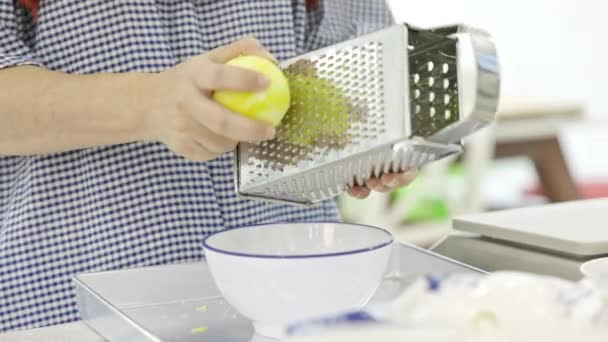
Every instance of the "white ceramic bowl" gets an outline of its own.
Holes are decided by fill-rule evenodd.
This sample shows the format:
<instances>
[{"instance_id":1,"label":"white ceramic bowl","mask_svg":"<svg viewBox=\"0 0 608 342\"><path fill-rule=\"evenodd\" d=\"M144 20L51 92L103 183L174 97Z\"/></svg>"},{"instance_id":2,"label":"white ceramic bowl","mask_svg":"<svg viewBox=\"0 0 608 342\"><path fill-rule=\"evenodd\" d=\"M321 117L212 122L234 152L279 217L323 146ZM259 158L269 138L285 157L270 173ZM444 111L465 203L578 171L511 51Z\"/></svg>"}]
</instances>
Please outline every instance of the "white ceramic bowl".
<instances>
[{"instance_id":1,"label":"white ceramic bowl","mask_svg":"<svg viewBox=\"0 0 608 342\"><path fill-rule=\"evenodd\" d=\"M344 311L360 309L370 300L381 283L390 258L393 239L390 233L378 228L359 225L336 223L285 223L232 229L211 235L204 240L205 254L213 279L227 301L241 313L253 321L256 333L271 337L282 337L287 326L292 323Z\"/></svg>"},{"instance_id":2,"label":"white ceramic bowl","mask_svg":"<svg viewBox=\"0 0 608 342\"><path fill-rule=\"evenodd\" d=\"M608 257L605 257L588 261L582 264L580 268L581 273L585 276L585 280L591 285L599 290L604 291L608 291Z\"/></svg>"}]
</instances>

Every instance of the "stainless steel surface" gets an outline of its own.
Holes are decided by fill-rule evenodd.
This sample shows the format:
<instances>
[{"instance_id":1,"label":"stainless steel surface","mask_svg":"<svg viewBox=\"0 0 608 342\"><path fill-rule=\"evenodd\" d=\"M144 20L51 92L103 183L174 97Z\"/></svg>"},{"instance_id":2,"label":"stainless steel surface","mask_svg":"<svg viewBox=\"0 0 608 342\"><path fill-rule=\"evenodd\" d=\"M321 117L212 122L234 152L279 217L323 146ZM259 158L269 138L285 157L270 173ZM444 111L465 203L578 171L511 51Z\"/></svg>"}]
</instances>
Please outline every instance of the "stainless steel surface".
<instances>
[{"instance_id":1,"label":"stainless steel surface","mask_svg":"<svg viewBox=\"0 0 608 342\"><path fill-rule=\"evenodd\" d=\"M82 321L78 321L70 323L28 330L17 331L13 332L0 334L0 341L3 342L105 342L105 339L93 331Z\"/></svg>"},{"instance_id":2,"label":"stainless steel surface","mask_svg":"<svg viewBox=\"0 0 608 342\"><path fill-rule=\"evenodd\" d=\"M83 274L75 277L78 302L82 317L90 327L111 342L134 341L210 341L217 342L270 341L260 337L253 336L253 329L250 323L231 308L222 298L211 278L205 263L199 263L152 267L120 271ZM372 302L388 300L399 294L416 276L431 273L462 272L482 272L482 271L415 247L404 245L397 245L386 279L378 291ZM208 328L204 333L193 334L192 330L204 326Z\"/></svg>"},{"instance_id":3,"label":"stainless steel surface","mask_svg":"<svg viewBox=\"0 0 608 342\"><path fill-rule=\"evenodd\" d=\"M290 81L292 100L291 108L277 130L277 138L256 144L241 143L237 149L235 175L237 192L244 197L304 205L310 205L335 196L356 184L363 184L371 177L387 172L397 172L419 167L425 164L462 151L460 140L491 122L496 112L499 93L499 72L494 44L486 33L462 25L429 30L418 29L403 23L377 32L288 60L281 65ZM460 93L464 85L459 83L460 63L458 46L464 35L470 39L476 75L476 97L471 113L463 113Z\"/></svg>"}]
</instances>

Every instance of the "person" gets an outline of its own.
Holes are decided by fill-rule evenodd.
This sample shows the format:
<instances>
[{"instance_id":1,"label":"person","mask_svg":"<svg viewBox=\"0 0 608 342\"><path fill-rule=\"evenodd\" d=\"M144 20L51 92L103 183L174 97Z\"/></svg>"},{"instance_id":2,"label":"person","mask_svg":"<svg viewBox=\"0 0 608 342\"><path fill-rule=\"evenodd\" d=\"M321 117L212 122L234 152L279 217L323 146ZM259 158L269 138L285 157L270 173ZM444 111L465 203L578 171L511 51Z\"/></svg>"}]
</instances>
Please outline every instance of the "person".
<instances>
[{"instance_id":1,"label":"person","mask_svg":"<svg viewBox=\"0 0 608 342\"><path fill-rule=\"evenodd\" d=\"M211 99L214 89L253 91L264 89L269 81L259 74L223 64L228 60L244 53L282 60L390 25L394 20L384 0L259 0L192 1L178 0L109 0L69 1L0 0L0 331L19 330L69 322L79 318L71 276L80 273L201 260L203 237L219 230L260 223L340 219L333 200L308 209L240 199L233 191L231 151L239 141L260 141L274 137L273 128L231 112ZM365 187L350 188L350 195L363 199L372 190L387 191L409 183L414 173L390 174L369 181Z\"/></svg>"}]
</instances>

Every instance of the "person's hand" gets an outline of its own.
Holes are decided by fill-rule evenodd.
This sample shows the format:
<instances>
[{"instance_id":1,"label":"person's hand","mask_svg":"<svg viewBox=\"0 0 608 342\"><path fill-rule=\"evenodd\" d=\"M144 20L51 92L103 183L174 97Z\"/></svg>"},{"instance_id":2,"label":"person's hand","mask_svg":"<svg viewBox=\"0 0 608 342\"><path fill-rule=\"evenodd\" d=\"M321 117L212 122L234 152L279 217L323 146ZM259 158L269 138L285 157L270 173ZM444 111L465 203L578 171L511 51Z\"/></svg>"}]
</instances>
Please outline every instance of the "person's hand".
<instances>
[{"instance_id":1,"label":"person's hand","mask_svg":"<svg viewBox=\"0 0 608 342\"><path fill-rule=\"evenodd\" d=\"M263 74L223 64L240 55L255 55L274 60L256 39L248 38L216 49L193 58L169 70L156 74L147 74L139 79L139 83L134 85L138 90L136 105L142 113L143 121L141 136L142 140L152 140L162 142L178 155L194 161L204 161L212 159L221 154L233 150L239 141L260 141L274 138L275 132L273 128L263 123L232 112L213 100L212 95L215 90L258 91L265 89L270 82Z\"/></svg>"},{"instance_id":2,"label":"person's hand","mask_svg":"<svg viewBox=\"0 0 608 342\"><path fill-rule=\"evenodd\" d=\"M368 197L371 191L386 192L390 192L410 184L415 178L418 173L414 170L403 173L393 173L385 174L380 177L371 179L367 181L365 186L356 186L349 189L348 194L354 198L363 199Z\"/></svg>"}]
</instances>

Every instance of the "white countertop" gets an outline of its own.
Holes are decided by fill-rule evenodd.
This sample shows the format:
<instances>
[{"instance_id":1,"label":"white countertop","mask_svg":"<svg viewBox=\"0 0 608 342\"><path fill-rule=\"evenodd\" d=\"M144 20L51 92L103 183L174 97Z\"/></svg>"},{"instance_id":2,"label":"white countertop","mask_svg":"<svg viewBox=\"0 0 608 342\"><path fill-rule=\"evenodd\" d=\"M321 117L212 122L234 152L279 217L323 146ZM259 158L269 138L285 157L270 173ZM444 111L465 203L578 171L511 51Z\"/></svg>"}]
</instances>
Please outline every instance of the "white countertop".
<instances>
[{"instance_id":1,"label":"white countertop","mask_svg":"<svg viewBox=\"0 0 608 342\"><path fill-rule=\"evenodd\" d=\"M44 328L15 332L4 334L0 334L0 341L3 342L104 342L105 340L93 331L83 322L76 322L67 324L48 327Z\"/></svg>"}]
</instances>

